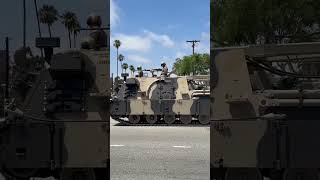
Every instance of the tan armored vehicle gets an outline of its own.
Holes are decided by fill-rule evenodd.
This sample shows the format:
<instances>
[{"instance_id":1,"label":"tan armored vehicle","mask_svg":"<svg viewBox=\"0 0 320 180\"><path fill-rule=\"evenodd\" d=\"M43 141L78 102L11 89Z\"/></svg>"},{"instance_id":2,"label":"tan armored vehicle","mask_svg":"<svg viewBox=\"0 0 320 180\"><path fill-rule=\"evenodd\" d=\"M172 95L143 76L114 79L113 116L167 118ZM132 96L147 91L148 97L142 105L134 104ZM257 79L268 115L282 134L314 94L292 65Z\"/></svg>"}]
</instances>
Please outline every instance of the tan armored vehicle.
<instances>
[{"instance_id":1,"label":"tan armored vehicle","mask_svg":"<svg viewBox=\"0 0 320 180\"><path fill-rule=\"evenodd\" d=\"M219 48L211 50L211 134L210 138L211 150L211 179L222 180L262 180L264 176L274 180L318 180L318 169L320 165L320 142L317 138L320 134L320 88L319 84L320 50L320 43L302 43L298 44L272 45L231 48Z\"/></svg>"},{"instance_id":2,"label":"tan armored vehicle","mask_svg":"<svg viewBox=\"0 0 320 180\"><path fill-rule=\"evenodd\" d=\"M7 178L28 179L32 177L44 177L53 176L57 179L68 180L84 179L89 180L104 180L109 179L109 101L109 49L107 41L107 33L100 29L91 33L95 36L91 38L89 43L84 43L81 49L68 50L52 55L52 48L59 46L59 38L37 38L37 46L46 49L45 58L47 62L36 68L32 64L27 67L14 67L18 73L12 79L12 86L9 104L4 108L8 115L0 122L0 171ZM105 42L96 42L95 39ZM96 38L97 31L100 36Z\"/></svg>"},{"instance_id":3,"label":"tan armored vehicle","mask_svg":"<svg viewBox=\"0 0 320 180\"><path fill-rule=\"evenodd\" d=\"M126 79L113 98L111 106L111 115L113 119L123 122L120 118L127 118L129 119L124 121L133 124L185 124L185 125L198 123L204 125L210 123L209 116L209 76L185 77L187 76L169 77L160 76L158 77L153 75L153 77L138 77Z\"/></svg>"}]
</instances>

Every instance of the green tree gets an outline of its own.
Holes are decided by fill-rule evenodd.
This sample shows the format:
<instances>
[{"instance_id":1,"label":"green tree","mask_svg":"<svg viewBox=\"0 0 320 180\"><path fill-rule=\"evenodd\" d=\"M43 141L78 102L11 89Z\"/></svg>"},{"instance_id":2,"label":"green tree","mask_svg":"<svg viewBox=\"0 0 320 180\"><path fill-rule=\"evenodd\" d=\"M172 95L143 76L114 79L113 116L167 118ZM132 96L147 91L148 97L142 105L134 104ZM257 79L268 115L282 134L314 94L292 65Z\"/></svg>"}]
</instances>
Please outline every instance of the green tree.
<instances>
[{"instance_id":1,"label":"green tree","mask_svg":"<svg viewBox=\"0 0 320 180\"><path fill-rule=\"evenodd\" d=\"M129 69L131 71L132 77L134 76L135 68L132 64L131 66L130 64Z\"/></svg>"},{"instance_id":2,"label":"green tree","mask_svg":"<svg viewBox=\"0 0 320 180\"><path fill-rule=\"evenodd\" d=\"M182 76L186 75L190 75L192 73L195 75L205 75L209 74L210 62L209 58L209 54L193 54L195 55L185 56L181 59L180 58L176 59L176 61L173 66L173 71L178 75Z\"/></svg>"},{"instance_id":3,"label":"green tree","mask_svg":"<svg viewBox=\"0 0 320 180\"><path fill-rule=\"evenodd\" d=\"M117 77L118 75L118 63L119 59L118 50L121 45L121 41L119 40L115 40L113 44L113 45L117 50Z\"/></svg>"},{"instance_id":4,"label":"green tree","mask_svg":"<svg viewBox=\"0 0 320 180\"><path fill-rule=\"evenodd\" d=\"M119 60L121 65L120 66L122 67L122 63L124 60L124 56L121 54L120 53L118 58ZM122 73L123 73L123 69L122 68Z\"/></svg>"},{"instance_id":5,"label":"green tree","mask_svg":"<svg viewBox=\"0 0 320 180\"><path fill-rule=\"evenodd\" d=\"M68 31L69 45L71 49L71 33L74 32L72 33L76 33L78 27L79 29L80 24L77 17L75 13L69 11L65 11L62 15L61 17L62 19L62 24L64 24L64 25Z\"/></svg>"},{"instance_id":6,"label":"green tree","mask_svg":"<svg viewBox=\"0 0 320 180\"><path fill-rule=\"evenodd\" d=\"M58 19L58 12L55 8L54 6L50 5L43 5L43 7L39 10L40 22L48 25L49 36L52 37L51 28L51 27Z\"/></svg>"},{"instance_id":7,"label":"green tree","mask_svg":"<svg viewBox=\"0 0 320 180\"><path fill-rule=\"evenodd\" d=\"M211 3L211 33L212 41L221 46L227 45L229 46L236 45L259 44L279 43L290 42L314 41L319 40L319 12L320 4L318 0L262 0L213 0Z\"/></svg>"},{"instance_id":8,"label":"green tree","mask_svg":"<svg viewBox=\"0 0 320 180\"><path fill-rule=\"evenodd\" d=\"M124 69L125 71L126 74L126 71L128 68L128 64L127 63L123 63L122 65L122 69Z\"/></svg>"}]
</instances>

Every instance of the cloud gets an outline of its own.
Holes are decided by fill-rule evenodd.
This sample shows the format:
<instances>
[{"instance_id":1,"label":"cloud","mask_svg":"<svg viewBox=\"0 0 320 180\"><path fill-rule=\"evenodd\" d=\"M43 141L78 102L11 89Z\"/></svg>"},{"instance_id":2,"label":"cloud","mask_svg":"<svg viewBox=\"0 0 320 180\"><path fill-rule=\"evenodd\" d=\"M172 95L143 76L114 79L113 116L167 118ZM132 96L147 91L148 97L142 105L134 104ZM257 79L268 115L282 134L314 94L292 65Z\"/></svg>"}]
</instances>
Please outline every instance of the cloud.
<instances>
[{"instance_id":1,"label":"cloud","mask_svg":"<svg viewBox=\"0 0 320 180\"><path fill-rule=\"evenodd\" d=\"M155 33L147 30L144 30L144 32L150 40L154 41L161 44L162 46L167 47L173 47L174 45L173 39L172 41L168 35L158 34Z\"/></svg>"},{"instance_id":2,"label":"cloud","mask_svg":"<svg viewBox=\"0 0 320 180\"><path fill-rule=\"evenodd\" d=\"M116 26L120 21L119 12L119 8L117 4L116 5L115 0L111 0L110 3L110 22L112 26Z\"/></svg>"},{"instance_id":3,"label":"cloud","mask_svg":"<svg viewBox=\"0 0 320 180\"><path fill-rule=\"evenodd\" d=\"M111 43L112 42L116 39L120 40L121 42L121 44L120 49L125 51L126 50L132 50L142 52L146 52L150 50L151 46L151 40L145 37L134 35L119 34L115 34L111 39Z\"/></svg>"},{"instance_id":4,"label":"cloud","mask_svg":"<svg viewBox=\"0 0 320 180\"><path fill-rule=\"evenodd\" d=\"M127 59L135 62L138 63L148 64L152 62L150 60L139 55L135 55L131 54L130 56L129 54Z\"/></svg>"},{"instance_id":5,"label":"cloud","mask_svg":"<svg viewBox=\"0 0 320 180\"><path fill-rule=\"evenodd\" d=\"M125 51L127 50L143 52L147 52L151 49L155 42L165 47L170 48L174 46L175 44L168 35L161 34L157 34L153 32L146 30L144 30L142 35L131 35L119 33L118 34L114 34L111 38L111 42L112 42L116 39L120 40L121 44L120 49Z\"/></svg>"}]
</instances>

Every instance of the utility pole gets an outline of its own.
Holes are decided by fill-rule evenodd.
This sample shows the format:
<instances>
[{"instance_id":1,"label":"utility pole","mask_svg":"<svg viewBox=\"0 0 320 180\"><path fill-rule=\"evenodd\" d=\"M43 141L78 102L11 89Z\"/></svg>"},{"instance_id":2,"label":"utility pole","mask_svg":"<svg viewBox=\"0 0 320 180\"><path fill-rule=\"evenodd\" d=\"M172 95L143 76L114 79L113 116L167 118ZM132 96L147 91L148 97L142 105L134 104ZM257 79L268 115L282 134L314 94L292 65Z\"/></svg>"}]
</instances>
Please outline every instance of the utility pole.
<instances>
[{"instance_id":1,"label":"utility pole","mask_svg":"<svg viewBox=\"0 0 320 180\"><path fill-rule=\"evenodd\" d=\"M196 43L200 42L200 40L190 40L185 42L190 43L192 43L193 52L193 56L195 54L194 50L196 45Z\"/></svg>"},{"instance_id":2,"label":"utility pole","mask_svg":"<svg viewBox=\"0 0 320 180\"><path fill-rule=\"evenodd\" d=\"M196 43L200 42L200 40L190 40L186 41L188 43L192 43L193 55L195 54L194 48L195 50ZM195 69L193 63L192 66L193 76L195 73Z\"/></svg>"}]
</instances>

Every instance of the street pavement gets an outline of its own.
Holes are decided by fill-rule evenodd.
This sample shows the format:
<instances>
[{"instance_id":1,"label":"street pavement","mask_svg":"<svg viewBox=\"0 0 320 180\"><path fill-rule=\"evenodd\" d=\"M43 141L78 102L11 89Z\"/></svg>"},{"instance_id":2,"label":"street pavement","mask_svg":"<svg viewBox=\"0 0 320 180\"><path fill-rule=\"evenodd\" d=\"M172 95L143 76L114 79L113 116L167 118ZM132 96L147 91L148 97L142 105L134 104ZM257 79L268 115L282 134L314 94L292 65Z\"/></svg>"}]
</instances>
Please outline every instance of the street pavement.
<instances>
[{"instance_id":1,"label":"street pavement","mask_svg":"<svg viewBox=\"0 0 320 180\"><path fill-rule=\"evenodd\" d=\"M111 179L114 180L209 180L210 170L210 140L210 127L188 127L146 126L139 127L135 126L117 126L117 122L111 119L111 126L110 130L111 136L110 158L111 162Z\"/></svg>"}]
</instances>

